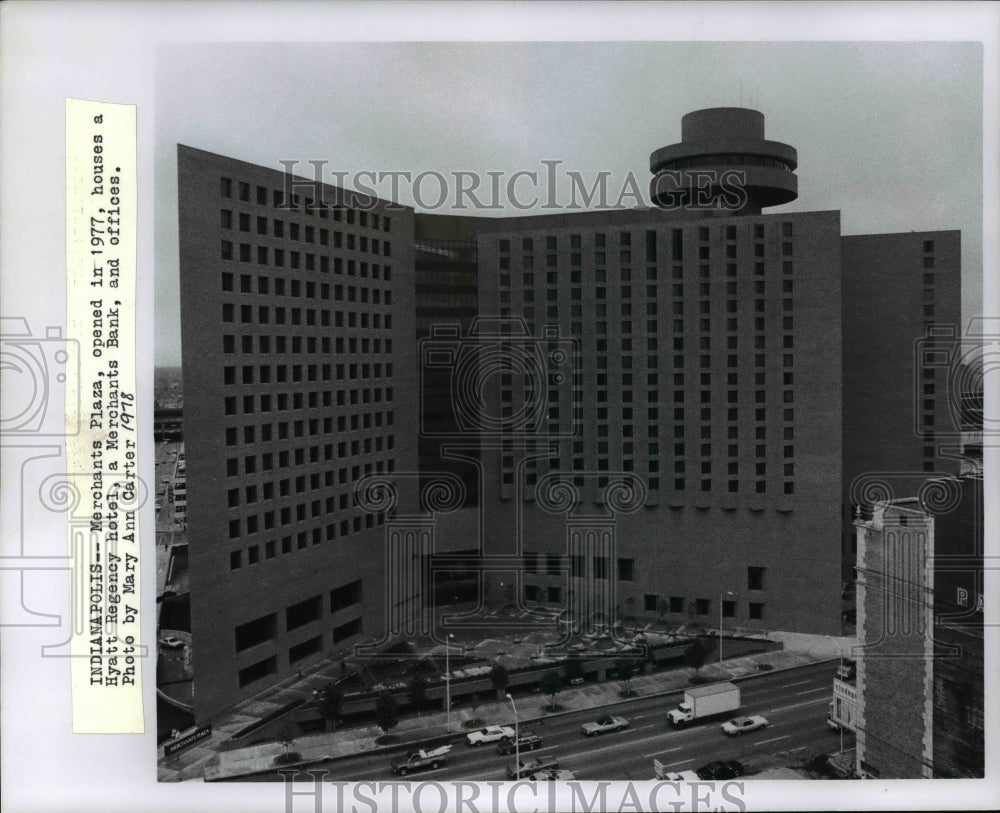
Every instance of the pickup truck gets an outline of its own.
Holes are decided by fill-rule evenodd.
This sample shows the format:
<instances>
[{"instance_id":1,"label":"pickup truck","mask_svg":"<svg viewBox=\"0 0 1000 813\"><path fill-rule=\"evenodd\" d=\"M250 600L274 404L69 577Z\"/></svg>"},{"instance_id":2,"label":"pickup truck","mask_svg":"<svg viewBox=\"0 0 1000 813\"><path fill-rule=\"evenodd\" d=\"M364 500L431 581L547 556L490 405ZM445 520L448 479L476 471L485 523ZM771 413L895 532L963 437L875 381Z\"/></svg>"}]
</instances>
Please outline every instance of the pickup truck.
<instances>
[{"instance_id":1,"label":"pickup truck","mask_svg":"<svg viewBox=\"0 0 1000 813\"><path fill-rule=\"evenodd\" d=\"M558 760L552 757L541 757L543 758L526 761L521 761L516 768L512 765L507 768L507 775L509 779L520 779L528 777L534 774L554 770L559 768Z\"/></svg>"},{"instance_id":2,"label":"pickup truck","mask_svg":"<svg viewBox=\"0 0 1000 813\"><path fill-rule=\"evenodd\" d=\"M412 771L427 769L435 769L447 762L452 745L446 745L433 750L419 750L409 754L405 760L392 765L393 772L400 776L405 776Z\"/></svg>"},{"instance_id":3,"label":"pickup truck","mask_svg":"<svg viewBox=\"0 0 1000 813\"><path fill-rule=\"evenodd\" d=\"M727 681L686 690L684 694L684 701L675 709L668 712L669 722L675 727L681 727L694 721L730 713L741 707L740 687Z\"/></svg>"}]
</instances>

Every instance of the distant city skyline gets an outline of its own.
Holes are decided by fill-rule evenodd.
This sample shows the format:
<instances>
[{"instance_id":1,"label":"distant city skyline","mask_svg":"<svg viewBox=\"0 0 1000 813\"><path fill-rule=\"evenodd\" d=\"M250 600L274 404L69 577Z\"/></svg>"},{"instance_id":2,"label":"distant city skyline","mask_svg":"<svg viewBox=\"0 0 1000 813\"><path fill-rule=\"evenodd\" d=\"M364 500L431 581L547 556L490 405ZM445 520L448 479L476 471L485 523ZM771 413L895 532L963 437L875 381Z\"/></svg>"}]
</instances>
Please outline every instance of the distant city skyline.
<instances>
[{"instance_id":1,"label":"distant city skyline","mask_svg":"<svg viewBox=\"0 0 1000 813\"><path fill-rule=\"evenodd\" d=\"M336 183L335 173L441 173L451 180L455 171L481 178L480 191L490 189L490 174L502 173L504 185L517 172L556 173L557 202L571 201L573 172L589 187L605 176L611 205L629 188L629 176L647 183L649 152L680 139L679 115L694 109L741 105L762 111L767 120L767 138L797 145L799 152L799 199L777 211L842 210L842 234L887 233L938 228L962 230L963 321L982 312L982 49L975 43L597 43L339 43L332 54L299 44L227 44L164 46L157 57L156 365L180 364L176 239L176 146L178 142L281 170L280 161L297 161L296 171L311 178L310 161L325 161L326 181ZM399 183L400 203L425 211L439 193L431 176L415 201L407 183ZM464 213L491 216L552 213L543 194L537 207L524 211L501 195L502 207ZM197 81L222 63L227 66L224 83ZM523 176L517 189L531 200L531 181ZM375 187L381 196L391 188L386 180ZM622 205L635 206L634 196L624 196ZM437 213L463 213L446 207Z\"/></svg>"}]
</instances>

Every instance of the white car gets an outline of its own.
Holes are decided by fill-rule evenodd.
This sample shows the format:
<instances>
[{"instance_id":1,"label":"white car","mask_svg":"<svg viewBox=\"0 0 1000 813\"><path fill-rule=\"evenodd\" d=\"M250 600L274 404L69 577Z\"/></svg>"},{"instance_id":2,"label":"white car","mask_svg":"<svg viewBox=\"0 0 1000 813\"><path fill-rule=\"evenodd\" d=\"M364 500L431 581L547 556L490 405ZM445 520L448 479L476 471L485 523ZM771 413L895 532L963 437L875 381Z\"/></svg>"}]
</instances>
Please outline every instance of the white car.
<instances>
[{"instance_id":1,"label":"white car","mask_svg":"<svg viewBox=\"0 0 1000 813\"><path fill-rule=\"evenodd\" d=\"M566 781L575 779L575 774L571 771L567 769L553 769L532 774L529 778L533 781Z\"/></svg>"},{"instance_id":2,"label":"white car","mask_svg":"<svg viewBox=\"0 0 1000 813\"><path fill-rule=\"evenodd\" d=\"M583 735L588 736L594 736L602 733L618 731L627 728L630 724L628 720L622 717L608 716L604 716L593 722L585 723L581 728Z\"/></svg>"},{"instance_id":3,"label":"white car","mask_svg":"<svg viewBox=\"0 0 1000 813\"><path fill-rule=\"evenodd\" d=\"M730 720L722 724L721 729L724 733L730 736L737 736L749 732L768 727L771 723L763 716L756 715L747 717L738 717Z\"/></svg>"},{"instance_id":4,"label":"white car","mask_svg":"<svg viewBox=\"0 0 1000 813\"><path fill-rule=\"evenodd\" d=\"M467 743L471 746L479 746L484 744L512 739L515 737L515 731L513 727L506 726L492 725L467 734Z\"/></svg>"},{"instance_id":5,"label":"white car","mask_svg":"<svg viewBox=\"0 0 1000 813\"><path fill-rule=\"evenodd\" d=\"M160 646L166 648L171 648L171 649L183 647L185 645L183 641L173 636L166 636L159 639Z\"/></svg>"}]
</instances>

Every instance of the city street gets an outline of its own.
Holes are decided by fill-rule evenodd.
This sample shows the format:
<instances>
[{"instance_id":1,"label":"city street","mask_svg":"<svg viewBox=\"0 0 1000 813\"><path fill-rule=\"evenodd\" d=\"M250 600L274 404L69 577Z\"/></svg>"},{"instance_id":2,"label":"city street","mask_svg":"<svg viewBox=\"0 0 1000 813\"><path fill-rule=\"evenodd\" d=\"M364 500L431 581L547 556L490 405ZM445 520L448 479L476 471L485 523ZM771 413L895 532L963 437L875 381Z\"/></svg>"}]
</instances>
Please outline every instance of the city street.
<instances>
[{"instance_id":1,"label":"city street","mask_svg":"<svg viewBox=\"0 0 1000 813\"><path fill-rule=\"evenodd\" d=\"M653 759L658 759L671 771L691 770L715 759L735 759L744 763L750 773L772 767L792 765L816 752L830 753L840 749L839 736L825 724L836 664L825 663L740 681L743 703L739 715L762 714L770 720L771 727L731 739L719 730L724 717L676 731L666 721L666 711L680 701L681 694L637 699L606 710L631 722L630 729L593 738L582 737L579 726L600 716L604 711L594 709L529 722L521 726L521 733L534 732L544 739L544 745L521 758L554 757L581 780L653 780ZM463 738L455 738L449 762L444 767L412 774L408 779L427 779L484 781L506 779L505 769L515 758L498 756L494 744L470 748ZM368 754L313 766L310 770L324 770L328 780L394 779L390 766L412 748ZM521 717L537 715L543 698L537 696L517 700ZM280 778L276 772L255 777L249 781L274 781ZM844 748L853 747L853 736L844 738Z\"/></svg>"}]
</instances>

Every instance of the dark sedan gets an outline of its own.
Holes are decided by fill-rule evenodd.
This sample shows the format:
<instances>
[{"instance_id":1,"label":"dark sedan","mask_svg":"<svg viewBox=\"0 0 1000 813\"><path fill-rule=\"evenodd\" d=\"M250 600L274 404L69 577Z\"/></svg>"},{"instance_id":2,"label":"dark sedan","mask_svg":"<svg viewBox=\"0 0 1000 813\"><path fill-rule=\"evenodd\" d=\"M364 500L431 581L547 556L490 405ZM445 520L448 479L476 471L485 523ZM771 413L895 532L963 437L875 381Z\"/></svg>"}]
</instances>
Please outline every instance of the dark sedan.
<instances>
[{"instance_id":1,"label":"dark sedan","mask_svg":"<svg viewBox=\"0 0 1000 813\"><path fill-rule=\"evenodd\" d=\"M744 775L746 771L742 763L734 760L727 760L723 761L714 761L703 766L697 769L696 773L701 780L712 781L733 779Z\"/></svg>"},{"instance_id":2,"label":"dark sedan","mask_svg":"<svg viewBox=\"0 0 1000 813\"><path fill-rule=\"evenodd\" d=\"M496 750L499 755L508 755L513 754L517 751L527 751L534 750L542 746L543 742L540 736L533 734L522 735L516 743L510 740L499 743Z\"/></svg>"}]
</instances>

